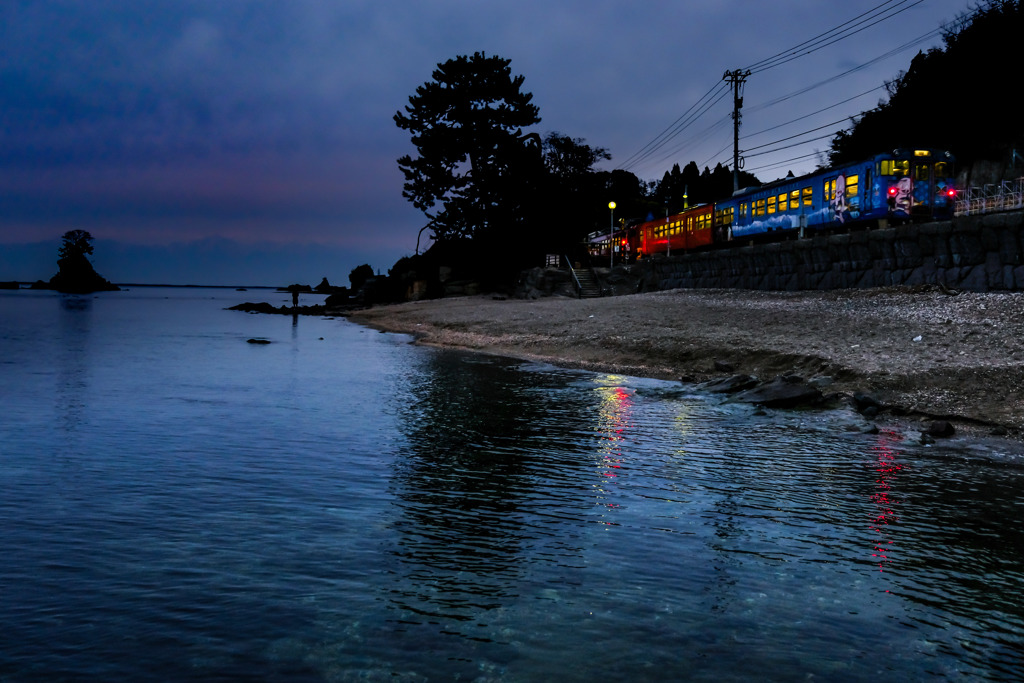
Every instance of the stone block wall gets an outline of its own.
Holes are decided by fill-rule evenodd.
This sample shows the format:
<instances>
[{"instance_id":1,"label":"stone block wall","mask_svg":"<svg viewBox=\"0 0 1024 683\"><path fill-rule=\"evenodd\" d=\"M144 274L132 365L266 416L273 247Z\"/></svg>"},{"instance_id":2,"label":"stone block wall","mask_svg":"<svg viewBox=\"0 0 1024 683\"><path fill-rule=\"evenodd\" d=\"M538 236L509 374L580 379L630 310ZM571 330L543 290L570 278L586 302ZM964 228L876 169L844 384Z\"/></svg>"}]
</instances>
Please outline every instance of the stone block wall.
<instances>
[{"instance_id":1,"label":"stone block wall","mask_svg":"<svg viewBox=\"0 0 1024 683\"><path fill-rule=\"evenodd\" d=\"M717 250L653 259L640 267L645 290L683 288L735 288L769 290L817 290L905 285L935 284L972 291L1024 290L1024 213L1013 212L958 218L952 221L909 225Z\"/></svg>"}]
</instances>

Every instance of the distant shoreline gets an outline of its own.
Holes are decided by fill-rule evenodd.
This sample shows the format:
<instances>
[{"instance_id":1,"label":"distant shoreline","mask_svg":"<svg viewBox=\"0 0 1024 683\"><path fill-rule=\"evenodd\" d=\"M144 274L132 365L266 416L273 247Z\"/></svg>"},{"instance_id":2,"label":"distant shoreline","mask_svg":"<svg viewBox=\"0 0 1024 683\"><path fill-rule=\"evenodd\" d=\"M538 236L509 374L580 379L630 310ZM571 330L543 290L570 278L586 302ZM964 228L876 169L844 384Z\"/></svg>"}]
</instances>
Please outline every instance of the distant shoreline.
<instances>
[{"instance_id":1,"label":"distant shoreline","mask_svg":"<svg viewBox=\"0 0 1024 683\"><path fill-rule=\"evenodd\" d=\"M177 288L215 289L248 290L272 290L274 291L284 289L280 286L272 285L210 285L196 284L130 283L123 283L117 282L112 284L122 288L129 287ZM0 281L0 284L10 284L15 283L19 285L18 289L28 289L37 281L15 281ZM314 292L304 292L304 294L321 294L323 293L312 291ZM55 291L53 290L39 290L42 291ZM11 291L16 288L10 287Z\"/></svg>"},{"instance_id":2,"label":"distant shoreline","mask_svg":"<svg viewBox=\"0 0 1024 683\"><path fill-rule=\"evenodd\" d=\"M887 288L817 292L771 292L740 290L681 290L584 300L555 297L537 300L498 300L485 296L454 298L375 307L346 313L348 319L377 329L416 335L419 343L468 349L549 362L557 365L698 383L742 372L767 380L790 373L821 382L824 391L848 397L861 392L878 398L889 415L945 418L974 433L1020 436L1024 420L1024 293L944 293L932 288Z\"/></svg>"}]
</instances>

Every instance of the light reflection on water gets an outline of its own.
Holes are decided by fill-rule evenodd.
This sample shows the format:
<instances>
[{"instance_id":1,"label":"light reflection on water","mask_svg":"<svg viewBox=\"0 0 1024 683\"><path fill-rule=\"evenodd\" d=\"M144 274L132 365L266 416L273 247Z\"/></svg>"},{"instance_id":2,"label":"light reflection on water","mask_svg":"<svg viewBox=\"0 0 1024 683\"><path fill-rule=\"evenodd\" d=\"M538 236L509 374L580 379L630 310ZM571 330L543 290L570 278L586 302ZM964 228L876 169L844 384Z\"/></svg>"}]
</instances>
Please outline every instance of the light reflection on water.
<instances>
[{"instance_id":1,"label":"light reflection on water","mask_svg":"<svg viewBox=\"0 0 1024 683\"><path fill-rule=\"evenodd\" d=\"M890 433L844 434L831 416L813 413L756 413L671 383L579 372L423 348L337 320L245 315L221 310L245 295L207 290L139 290L81 299L37 293L0 293L0 372L8 409L0 415L0 542L5 560L0 567L0 677L7 680L158 679L165 680L748 680L1007 679L1022 676L1022 546L1018 518L1021 470L1012 457L984 460L955 449L921 448ZM250 336L271 339L268 347L245 344Z\"/></svg>"}]
</instances>

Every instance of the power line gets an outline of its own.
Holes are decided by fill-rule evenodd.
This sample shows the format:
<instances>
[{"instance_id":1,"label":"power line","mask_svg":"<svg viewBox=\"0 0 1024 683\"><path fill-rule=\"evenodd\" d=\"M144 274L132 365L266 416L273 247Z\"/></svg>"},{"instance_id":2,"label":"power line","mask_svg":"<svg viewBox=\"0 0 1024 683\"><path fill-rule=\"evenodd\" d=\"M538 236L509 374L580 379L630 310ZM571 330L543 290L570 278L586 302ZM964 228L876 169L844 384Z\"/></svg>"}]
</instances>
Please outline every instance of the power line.
<instances>
[{"instance_id":1,"label":"power line","mask_svg":"<svg viewBox=\"0 0 1024 683\"><path fill-rule=\"evenodd\" d=\"M620 169L640 162L638 157L645 158L662 146L669 140L691 123L692 119L688 120L695 109L702 106L703 102L714 95L715 91L724 89L723 83L718 82L693 105L664 130L621 164ZM698 112L695 118L708 109L704 106L702 111ZM723 95L719 95L718 99L710 103L715 104Z\"/></svg>"},{"instance_id":2,"label":"power line","mask_svg":"<svg viewBox=\"0 0 1024 683\"><path fill-rule=\"evenodd\" d=\"M801 120L803 120L811 117L860 98L884 87L885 86L875 86L875 87L843 100L805 115L796 118L791 120L762 130L745 136L745 139L749 139L776 129L784 127ZM767 107L752 107L754 111Z\"/></svg>"},{"instance_id":3,"label":"power line","mask_svg":"<svg viewBox=\"0 0 1024 683\"><path fill-rule=\"evenodd\" d=\"M772 170L773 169L783 167L793 162L799 161L803 161L807 159L817 157L821 152L816 151L814 152L794 157L763 166L755 167L751 169L748 169L748 172Z\"/></svg>"},{"instance_id":4,"label":"power line","mask_svg":"<svg viewBox=\"0 0 1024 683\"><path fill-rule=\"evenodd\" d=\"M945 29L940 27L915 38L881 55L830 78L815 83L773 100L751 108L752 112L766 109L821 87L834 84L838 80L926 41L940 34ZM794 119L743 138L748 139L764 132L780 128L834 107L883 87L885 85L874 88L808 115ZM712 159L718 158L722 152L718 152ZM805 134L818 129L812 129L804 132Z\"/></svg>"},{"instance_id":5,"label":"power line","mask_svg":"<svg viewBox=\"0 0 1024 683\"><path fill-rule=\"evenodd\" d=\"M757 63L747 68L754 73L759 73L784 64L835 44L885 21L889 20L925 1L917 0L902 8L909 0L900 0L895 6L876 12L879 8L892 4L891 0L850 20L845 24L831 30L807 41L785 52ZM850 27L850 23L868 15L870 23ZM807 50L801 49L806 46Z\"/></svg>"},{"instance_id":6,"label":"power line","mask_svg":"<svg viewBox=\"0 0 1024 683\"><path fill-rule=\"evenodd\" d=\"M754 63L747 68L754 73L759 73L802 57L864 31L920 4L925 0L888 0L835 27L786 50ZM726 96L726 91L719 92L715 97L715 91L723 85L721 81L671 124L652 140L622 163L619 168L630 169L649 159L652 155L678 136ZM879 56L833 77L810 85L766 103L753 107L748 111L757 111L765 109L834 82L941 34L946 27L940 27L890 50ZM878 86L860 94L801 117L745 137L745 139L786 126L858 98L885 86ZM681 150L691 138L673 147L664 160ZM710 131L723 125L720 120L705 130ZM783 140L788 140L821 128L816 128ZM723 153L727 147L714 155L712 159ZM867 23L850 25L864 19ZM759 149L782 140L754 148Z\"/></svg>"},{"instance_id":7,"label":"power line","mask_svg":"<svg viewBox=\"0 0 1024 683\"><path fill-rule=\"evenodd\" d=\"M800 137L804 135L837 125L848 120L847 117L818 127L767 143L757 146L748 148L744 150L744 154L780 143ZM878 110L877 109L869 110L870 111ZM749 155L752 156L759 156L757 155Z\"/></svg>"}]
</instances>

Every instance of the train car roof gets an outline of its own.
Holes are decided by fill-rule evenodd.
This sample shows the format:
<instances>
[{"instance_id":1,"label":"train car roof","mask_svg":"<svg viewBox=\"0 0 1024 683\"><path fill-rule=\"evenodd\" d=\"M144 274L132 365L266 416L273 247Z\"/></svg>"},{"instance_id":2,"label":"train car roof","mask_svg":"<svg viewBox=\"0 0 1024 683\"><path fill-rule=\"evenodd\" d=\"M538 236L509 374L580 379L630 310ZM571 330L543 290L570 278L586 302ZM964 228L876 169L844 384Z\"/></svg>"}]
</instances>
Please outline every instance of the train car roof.
<instances>
[{"instance_id":1,"label":"train car roof","mask_svg":"<svg viewBox=\"0 0 1024 683\"><path fill-rule=\"evenodd\" d=\"M887 152L883 152L867 158L855 161L837 164L815 170L809 173L799 176L790 175L784 178L778 179L758 185L741 188L733 193L731 197L736 198L759 191L767 190L832 172L837 172L845 168L870 163L889 158L944 158L950 161L954 161L954 157L949 151L926 147L917 147L915 148L898 148Z\"/></svg>"}]
</instances>

